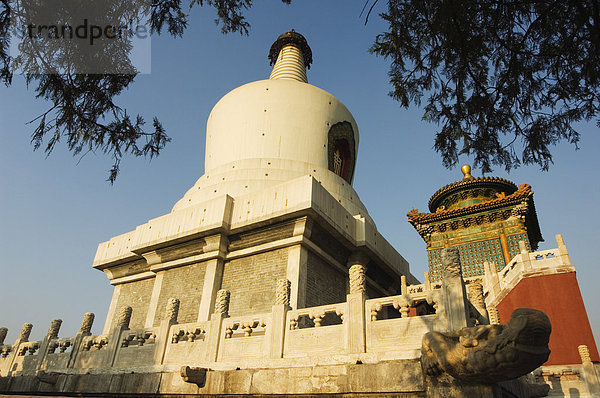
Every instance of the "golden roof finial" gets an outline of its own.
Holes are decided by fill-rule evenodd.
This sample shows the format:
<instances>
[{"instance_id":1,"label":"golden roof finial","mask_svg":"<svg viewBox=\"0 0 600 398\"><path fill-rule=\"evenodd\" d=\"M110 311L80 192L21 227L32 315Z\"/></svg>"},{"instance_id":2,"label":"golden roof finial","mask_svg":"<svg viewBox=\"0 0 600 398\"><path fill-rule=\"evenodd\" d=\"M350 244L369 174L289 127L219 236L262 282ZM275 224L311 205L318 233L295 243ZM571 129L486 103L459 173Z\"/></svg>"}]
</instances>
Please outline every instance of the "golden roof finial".
<instances>
[{"instance_id":1,"label":"golden roof finial","mask_svg":"<svg viewBox=\"0 0 600 398\"><path fill-rule=\"evenodd\" d=\"M474 179L474 177L470 174L471 170L471 166L467 164L466 164L461 167L461 170L463 174L464 175L463 180L467 180Z\"/></svg>"}]
</instances>

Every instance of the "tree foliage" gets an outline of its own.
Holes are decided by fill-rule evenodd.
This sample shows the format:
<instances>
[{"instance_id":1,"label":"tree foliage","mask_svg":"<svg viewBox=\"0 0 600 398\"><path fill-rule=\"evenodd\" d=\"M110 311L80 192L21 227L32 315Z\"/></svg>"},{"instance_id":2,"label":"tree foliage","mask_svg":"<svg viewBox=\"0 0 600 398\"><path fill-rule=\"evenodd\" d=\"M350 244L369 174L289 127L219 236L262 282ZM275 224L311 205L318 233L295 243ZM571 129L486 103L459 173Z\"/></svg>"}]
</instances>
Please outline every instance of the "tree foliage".
<instances>
[{"instance_id":1,"label":"tree foliage","mask_svg":"<svg viewBox=\"0 0 600 398\"><path fill-rule=\"evenodd\" d=\"M405 108L425 100L424 119L441 125L434 144L447 167L455 166L461 153L474 156L476 165L487 173L496 165L508 170L522 163L539 165L546 170L552 162L551 146L563 140L577 145L580 136L573 124L600 115L600 0L387 0L387 10L380 15L389 27L377 37L371 51L391 60L390 79L393 88L390 94ZM20 56L9 55L11 23L28 20L33 9L57 20L88 11L92 4L103 9L99 14L127 23L134 21L145 23L152 33L181 36L187 27L189 7L197 6L213 8L222 33L248 34L250 25L243 14L252 4L252 0L191 0L188 8L179 0L133 0L126 2L114 0L0 0L0 80L10 86L15 68L23 71L36 96L49 101L49 109L34 119L33 145L50 153L62 138L74 154L100 150L114 158L108 181L114 182L123 155L152 157L158 155L169 139L157 118L148 128L140 115L131 115L116 103L117 98L134 80L137 72L129 61L129 36L116 43L104 43L97 52L81 51L75 57L72 48L37 38L20 44ZM81 73L73 60L98 62L99 56L108 69L113 68L122 73ZM367 0L368 16L378 2Z\"/></svg>"},{"instance_id":2,"label":"tree foliage","mask_svg":"<svg viewBox=\"0 0 600 398\"><path fill-rule=\"evenodd\" d=\"M114 161L107 180L113 183L118 175L120 162L125 154L148 157L157 156L170 139L156 116L150 128L140 115L131 115L116 103L118 97L135 79L137 71L130 62L131 36L127 35L116 40L99 40L92 47L86 41L68 40L51 40L43 35L53 33L47 30L33 37L21 34L18 55L10 55L11 40L19 39L17 28L29 25L31 21L44 21L44 27L59 23L74 24L93 15L115 26L141 22L150 27L150 32L159 34L166 31L173 36L181 36L187 26L188 16L181 0L132 0L124 2L115 0L54 0L1 0L0 19L0 79L9 87L16 69L24 74L28 87L33 87L36 97L47 100L50 105L46 111L31 121L35 125L32 140L35 149L42 147L49 155L60 140L65 140L69 149L75 155L99 150L112 156ZM248 35L249 25L242 12L253 5L251 0L192 0L189 6L209 6L216 11L216 22L224 33L237 32ZM84 69L91 64L103 66L92 73ZM290 0L281 0L289 4Z\"/></svg>"},{"instance_id":3,"label":"tree foliage","mask_svg":"<svg viewBox=\"0 0 600 398\"><path fill-rule=\"evenodd\" d=\"M537 164L546 171L552 161L551 146L563 140L577 145L579 135L573 123L592 119L600 114L600 2L596 0L484 0L472 1L450 0L389 0L387 12L381 14L389 29L377 37L371 52L391 59L390 80L393 87L390 95L404 107L420 103L425 96L424 119L442 125L435 139L435 149L440 152L446 167L456 165L459 154L471 154L484 173L491 171L493 165L503 166L507 171L520 164Z\"/></svg>"}]
</instances>

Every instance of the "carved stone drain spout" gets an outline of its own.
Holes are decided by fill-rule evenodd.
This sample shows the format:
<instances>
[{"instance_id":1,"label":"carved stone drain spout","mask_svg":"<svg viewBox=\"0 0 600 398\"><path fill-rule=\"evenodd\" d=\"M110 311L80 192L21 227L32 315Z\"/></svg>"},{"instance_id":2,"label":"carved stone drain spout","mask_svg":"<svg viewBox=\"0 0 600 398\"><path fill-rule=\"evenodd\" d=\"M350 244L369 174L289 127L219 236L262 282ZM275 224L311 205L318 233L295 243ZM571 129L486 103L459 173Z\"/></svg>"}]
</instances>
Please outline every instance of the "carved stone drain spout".
<instances>
[{"instance_id":1,"label":"carved stone drain spout","mask_svg":"<svg viewBox=\"0 0 600 398\"><path fill-rule=\"evenodd\" d=\"M547 361L550 352L548 345L551 328L550 320L543 312L532 309L517 309L512 313L511 318L506 325L483 325L464 328L451 332L429 332L424 336L422 344L422 364L424 372L427 376L436 376L445 372L457 379L470 382L491 383L514 379L529 373Z\"/></svg>"},{"instance_id":2,"label":"carved stone drain spout","mask_svg":"<svg viewBox=\"0 0 600 398\"><path fill-rule=\"evenodd\" d=\"M196 384L199 387L204 387L206 383L206 377L208 369L206 368L197 367L183 366L180 370L180 374L184 382Z\"/></svg>"}]
</instances>

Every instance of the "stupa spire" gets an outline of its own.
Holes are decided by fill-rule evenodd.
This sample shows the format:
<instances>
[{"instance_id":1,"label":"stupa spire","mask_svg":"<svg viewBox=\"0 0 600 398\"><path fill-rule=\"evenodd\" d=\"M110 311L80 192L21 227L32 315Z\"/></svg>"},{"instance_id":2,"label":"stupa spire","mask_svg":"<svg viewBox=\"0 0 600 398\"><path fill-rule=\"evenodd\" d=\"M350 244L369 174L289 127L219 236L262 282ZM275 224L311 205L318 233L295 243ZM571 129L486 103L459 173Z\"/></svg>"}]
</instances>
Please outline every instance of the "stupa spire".
<instances>
[{"instance_id":1,"label":"stupa spire","mask_svg":"<svg viewBox=\"0 0 600 398\"><path fill-rule=\"evenodd\" d=\"M291 31L281 34L271 47L269 54L269 59L274 66L269 79L289 79L307 83L306 67L310 68L312 61L312 52L306 40L303 36L292 29Z\"/></svg>"}]
</instances>

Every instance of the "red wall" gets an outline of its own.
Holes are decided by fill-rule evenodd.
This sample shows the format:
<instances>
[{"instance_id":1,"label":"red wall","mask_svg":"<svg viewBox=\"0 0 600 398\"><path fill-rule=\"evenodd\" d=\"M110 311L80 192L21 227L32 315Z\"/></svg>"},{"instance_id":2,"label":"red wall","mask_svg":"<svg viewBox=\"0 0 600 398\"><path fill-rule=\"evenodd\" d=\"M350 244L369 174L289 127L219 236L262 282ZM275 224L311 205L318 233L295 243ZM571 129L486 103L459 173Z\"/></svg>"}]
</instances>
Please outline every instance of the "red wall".
<instances>
[{"instance_id":1,"label":"red wall","mask_svg":"<svg viewBox=\"0 0 600 398\"><path fill-rule=\"evenodd\" d=\"M549 345L551 352L549 359L544 365L572 364L582 363L577 347L583 344L588 346L590 352L591 360L596 362L600 360L577 280L575 272L530 277L521 280L497 307L501 323L507 323L513 311L518 308L529 308L541 310L547 314L552 324L552 331Z\"/></svg>"}]
</instances>

